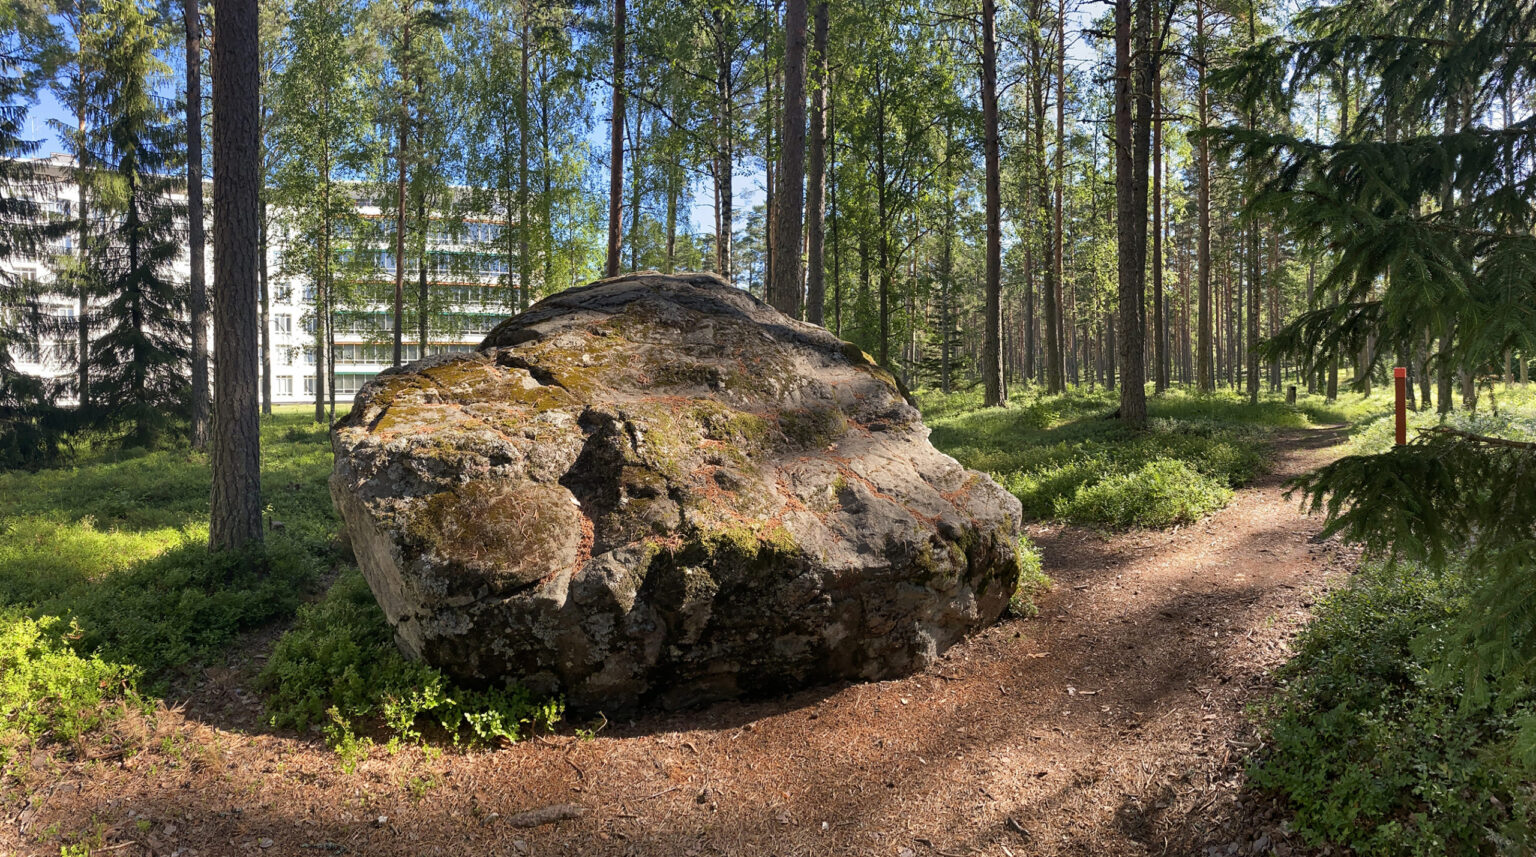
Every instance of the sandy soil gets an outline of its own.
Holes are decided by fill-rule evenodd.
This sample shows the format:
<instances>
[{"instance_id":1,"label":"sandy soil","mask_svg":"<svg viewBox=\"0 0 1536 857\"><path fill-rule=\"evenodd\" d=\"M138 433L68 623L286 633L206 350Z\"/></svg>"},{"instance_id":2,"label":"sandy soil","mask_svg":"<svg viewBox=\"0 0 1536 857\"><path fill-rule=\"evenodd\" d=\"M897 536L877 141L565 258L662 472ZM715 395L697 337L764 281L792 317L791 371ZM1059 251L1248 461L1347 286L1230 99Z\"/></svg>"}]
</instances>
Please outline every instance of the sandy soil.
<instances>
[{"instance_id":1,"label":"sandy soil","mask_svg":"<svg viewBox=\"0 0 1536 857\"><path fill-rule=\"evenodd\" d=\"M1355 562L1350 548L1314 539L1321 524L1283 497L1283 480L1329 459L1337 429L1282 434L1273 470L1209 520L1169 532L1100 533L1055 525L1031 528L1057 587L1041 600L1038 618L1007 621L954 648L929 671L904 680L818 689L773 702L733 704L602 727L592 739L565 732L497 750L376 749L349 775L315 736L276 735L260 728L260 702L243 686L256 663L212 670L189 702L135 726L150 750L127 758L99 748L87 760L35 754L25 783L0 802L0 853L59 855L62 844L114 855L558 855L1093 855L1294 853L1277 812L1242 792L1241 760L1257 743L1243 708L1261 695L1317 596ZM540 810L565 819L548 823L519 814Z\"/></svg>"}]
</instances>

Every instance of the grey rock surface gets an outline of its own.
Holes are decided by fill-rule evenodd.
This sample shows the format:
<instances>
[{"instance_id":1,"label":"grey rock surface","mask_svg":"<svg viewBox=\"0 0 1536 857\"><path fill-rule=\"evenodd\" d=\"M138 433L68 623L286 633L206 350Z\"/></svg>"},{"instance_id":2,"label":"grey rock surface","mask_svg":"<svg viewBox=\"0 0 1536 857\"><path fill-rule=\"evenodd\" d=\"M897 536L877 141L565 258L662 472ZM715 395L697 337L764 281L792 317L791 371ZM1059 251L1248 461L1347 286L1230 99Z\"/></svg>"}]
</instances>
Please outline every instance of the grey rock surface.
<instances>
[{"instance_id":1,"label":"grey rock surface","mask_svg":"<svg viewBox=\"0 0 1536 857\"><path fill-rule=\"evenodd\" d=\"M476 352L430 357L371 380L332 435L336 461L330 487L363 571L405 651L472 685L520 682L540 692L562 693L573 710L621 713L642 705L681 706L844 679L879 679L920 670L963 635L1000 617L1017 586L1020 504L996 483L932 448L918 413L890 374L820 327L794 321L711 274L645 274L606 280L555 295L495 328Z\"/></svg>"}]
</instances>

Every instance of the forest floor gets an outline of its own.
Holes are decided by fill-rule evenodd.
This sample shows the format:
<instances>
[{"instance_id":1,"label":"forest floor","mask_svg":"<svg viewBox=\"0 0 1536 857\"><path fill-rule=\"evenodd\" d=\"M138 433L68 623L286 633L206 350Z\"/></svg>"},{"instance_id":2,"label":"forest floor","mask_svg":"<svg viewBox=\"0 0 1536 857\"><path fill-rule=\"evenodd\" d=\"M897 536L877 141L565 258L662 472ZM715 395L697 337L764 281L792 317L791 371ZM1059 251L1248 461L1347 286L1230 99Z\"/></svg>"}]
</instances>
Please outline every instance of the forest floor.
<instances>
[{"instance_id":1,"label":"forest floor","mask_svg":"<svg viewBox=\"0 0 1536 857\"><path fill-rule=\"evenodd\" d=\"M1257 743L1246 707L1263 696L1315 600L1355 564L1355 549L1316 537L1322 523L1284 497L1283 482L1334 457L1345 432L1336 428L1280 432L1271 468L1218 513L1182 529L1109 533L1055 524L1030 528L1056 586L1039 600L1038 618L1008 620L955 647L929 670L904 680L821 688L771 702L735 703L600 727L591 738L568 729L495 750L375 747L348 773L318 735L275 734L262 726L261 699L248 688L263 655L209 671L186 703L142 719L146 752L127 758L63 760L38 753L32 764L32 795L0 823L0 854L224 855L228 854L499 855L998 855L1287 854L1305 849L1287 840L1282 815L1243 790L1242 759ZM576 816L544 825L523 813ZM270 649L271 634L243 651Z\"/></svg>"}]
</instances>

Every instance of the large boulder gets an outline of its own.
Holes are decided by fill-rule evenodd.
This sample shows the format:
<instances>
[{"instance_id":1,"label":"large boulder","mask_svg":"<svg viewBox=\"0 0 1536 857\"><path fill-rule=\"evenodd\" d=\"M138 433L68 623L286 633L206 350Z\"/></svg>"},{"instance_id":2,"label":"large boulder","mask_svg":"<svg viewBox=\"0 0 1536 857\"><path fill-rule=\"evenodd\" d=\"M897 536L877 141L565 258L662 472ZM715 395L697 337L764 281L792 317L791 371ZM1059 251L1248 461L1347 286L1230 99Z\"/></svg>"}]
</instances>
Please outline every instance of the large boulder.
<instances>
[{"instance_id":1,"label":"large boulder","mask_svg":"<svg viewBox=\"0 0 1536 857\"><path fill-rule=\"evenodd\" d=\"M934 450L918 413L894 378L857 349L814 325L793 321L714 275L646 273L606 280L555 295L496 327L477 352L434 356L383 374L366 385L333 435L335 467L330 483L360 564L404 651L472 684L519 682L541 692L560 692L576 710L624 712L640 704L684 705L841 679L891 677L921 668L968 632L999 618L1017 585L1020 503L987 477Z\"/></svg>"}]
</instances>

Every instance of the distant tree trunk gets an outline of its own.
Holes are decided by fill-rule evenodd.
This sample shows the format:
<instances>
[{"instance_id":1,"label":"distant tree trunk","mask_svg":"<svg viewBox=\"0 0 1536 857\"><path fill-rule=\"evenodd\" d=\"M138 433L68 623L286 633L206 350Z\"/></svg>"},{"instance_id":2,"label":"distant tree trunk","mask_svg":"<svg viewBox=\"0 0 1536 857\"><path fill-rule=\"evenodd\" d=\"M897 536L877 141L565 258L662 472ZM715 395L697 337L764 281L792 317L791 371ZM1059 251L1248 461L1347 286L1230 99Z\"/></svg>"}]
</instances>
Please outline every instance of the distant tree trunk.
<instances>
[{"instance_id":1,"label":"distant tree trunk","mask_svg":"<svg viewBox=\"0 0 1536 857\"><path fill-rule=\"evenodd\" d=\"M1201 136L1196 146L1197 196L1197 255L1199 312L1196 350L1198 390L1208 393L1214 389L1214 373L1213 310L1211 273L1212 257L1210 240L1211 176L1209 142L1205 136ZM1209 92L1206 81L1208 62L1206 48L1206 13L1205 0L1196 0L1196 22L1197 55L1195 60L1197 75L1197 126L1202 131L1208 128L1210 115Z\"/></svg>"},{"instance_id":2,"label":"distant tree trunk","mask_svg":"<svg viewBox=\"0 0 1536 857\"><path fill-rule=\"evenodd\" d=\"M1058 0L1057 36L1056 143L1054 170L1054 196L1051 257L1046 287L1047 357L1047 388L1049 392L1057 393L1065 391L1064 321L1064 271L1063 256L1064 234L1064 177L1065 155L1064 120L1065 112L1065 1ZM1042 130L1038 144L1043 152L1045 144Z\"/></svg>"},{"instance_id":3,"label":"distant tree trunk","mask_svg":"<svg viewBox=\"0 0 1536 857\"><path fill-rule=\"evenodd\" d=\"M258 251L259 261L260 321L261 405L262 413L270 415L272 411L272 375L269 276L267 254L268 250L267 215L265 193L259 203L258 223L259 227L259 242Z\"/></svg>"},{"instance_id":4,"label":"distant tree trunk","mask_svg":"<svg viewBox=\"0 0 1536 857\"><path fill-rule=\"evenodd\" d=\"M1117 218L1119 257L1118 285L1120 400L1120 420L1129 427L1140 428L1146 424L1146 409L1144 382L1144 258L1146 227L1146 156L1150 147L1150 95L1145 86L1134 86L1131 46L1131 0L1115 0L1116 42L1115 106ZM1136 66L1136 76L1144 81L1150 69L1145 58L1150 28L1151 0L1140 0L1136 31L1137 54L1143 58ZM1136 114L1133 118L1133 88L1138 90Z\"/></svg>"},{"instance_id":5,"label":"distant tree trunk","mask_svg":"<svg viewBox=\"0 0 1536 857\"><path fill-rule=\"evenodd\" d=\"M827 46L828 36L828 0L821 0L815 6L813 33L812 97L810 116L806 211L807 215L806 268L806 321L820 325L825 325L824 212L825 205L824 192L826 180L825 151L828 74Z\"/></svg>"},{"instance_id":6,"label":"distant tree trunk","mask_svg":"<svg viewBox=\"0 0 1536 857\"><path fill-rule=\"evenodd\" d=\"M790 317L799 317L801 312L802 269L801 265L806 117L805 81L807 40L807 15L806 0L787 0L785 11L784 99L782 116L773 271L769 294L769 303Z\"/></svg>"},{"instance_id":7,"label":"distant tree trunk","mask_svg":"<svg viewBox=\"0 0 1536 857\"><path fill-rule=\"evenodd\" d=\"M1260 314L1262 305L1259 228L1256 222L1248 225L1248 263L1247 370L1248 397L1250 404L1257 405L1259 400L1260 366L1258 343L1260 332ZM1254 0L1250 0L1248 18L1250 45L1256 44L1256 10ZM1256 111L1250 110L1247 118L1250 134L1256 128ZM1252 192L1256 192L1258 185L1257 176L1250 176Z\"/></svg>"},{"instance_id":8,"label":"distant tree trunk","mask_svg":"<svg viewBox=\"0 0 1536 857\"><path fill-rule=\"evenodd\" d=\"M829 97L827 107L827 130L828 174L830 210L830 230L832 246L833 320L833 331L836 336L842 337L842 312L841 249L838 214L838 201L836 131L834 101ZM827 79L830 97L830 75Z\"/></svg>"},{"instance_id":9,"label":"distant tree trunk","mask_svg":"<svg viewBox=\"0 0 1536 857\"><path fill-rule=\"evenodd\" d=\"M613 67L610 154L608 235L605 277L613 277L619 273L622 229L623 176L624 141L623 136L626 113L625 100L625 35L626 21L625 0L613 0Z\"/></svg>"},{"instance_id":10,"label":"distant tree trunk","mask_svg":"<svg viewBox=\"0 0 1536 857\"><path fill-rule=\"evenodd\" d=\"M728 24L723 9L711 6L709 11L715 36L717 150L713 173L715 185L716 215L716 267L721 276L729 281L732 277L732 248L734 225L732 181L734 170L733 140L734 114L733 106L734 96L732 81L734 62L727 35Z\"/></svg>"},{"instance_id":11,"label":"distant tree trunk","mask_svg":"<svg viewBox=\"0 0 1536 857\"><path fill-rule=\"evenodd\" d=\"M201 19L197 0L184 0L184 20L186 39L186 73L187 175L190 279L190 302L192 381L190 442L194 449L202 450L207 448L209 426L208 305L205 281L204 250L205 246L202 174Z\"/></svg>"},{"instance_id":12,"label":"distant tree trunk","mask_svg":"<svg viewBox=\"0 0 1536 857\"><path fill-rule=\"evenodd\" d=\"M403 364L403 334L406 208L407 164L409 128L409 103L406 94L408 86L409 72L407 67L402 70L400 115L397 130L397 172L396 195L397 211L395 241L395 282L393 330L393 366L398 367ZM403 54L409 56L411 35L409 19L403 27Z\"/></svg>"},{"instance_id":13,"label":"distant tree trunk","mask_svg":"<svg viewBox=\"0 0 1536 857\"><path fill-rule=\"evenodd\" d=\"M214 98L213 132L214 156L214 278L219 299L214 303L216 384L211 463L212 473L210 547L215 550L237 549L262 540L257 380L257 294L258 200L261 187L260 166L258 11L256 0L216 0L213 58Z\"/></svg>"},{"instance_id":14,"label":"distant tree trunk","mask_svg":"<svg viewBox=\"0 0 1536 857\"><path fill-rule=\"evenodd\" d=\"M984 386L984 404L989 407L1003 405L1001 334L1001 301L1000 152L997 107L997 96L995 0L982 0L983 46L982 78L981 82L984 130L986 251L985 266L985 327L982 371Z\"/></svg>"},{"instance_id":15,"label":"distant tree trunk","mask_svg":"<svg viewBox=\"0 0 1536 857\"><path fill-rule=\"evenodd\" d=\"M78 139L80 143L76 153L75 182L79 195L77 234L78 247L77 292L77 332L78 366L77 370L78 406L82 414L88 409L90 388L89 360L91 339L90 330L90 278L85 269L89 265L90 223L89 151L85 142L87 105L76 105ZM83 65L81 62L77 87L84 92Z\"/></svg>"},{"instance_id":16,"label":"distant tree trunk","mask_svg":"<svg viewBox=\"0 0 1536 857\"><path fill-rule=\"evenodd\" d=\"M1154 366L1154 390L1159 394L1166 392L1170 382L1168 343L1168 324L1164 284L1163 209L1163 131L1160 50L1150 60L1154 65L1152 100L1152 218L1152 262L1151 267L1154 313L1152 336L1152 347Z\"/></svg>"},{"instance_id":17,"label":"distant tree trunk","mask_svg":"<svg viewBox=\"0 0 1536 857\"><path fill-rule=\"evenodd\" d=\"M417 360L426 356L429 343L430 296L427 268L431 257L428 251L428 238L430 234L430 228L426 213L426 195L424 191L417 197L417 216L418 228L421 234L421 246L418 262L418 349ZM522 222L518 224L521 230Z\"/></svg>"},{"instance_id":18,"label":"distant tree trunk","mask_svg":"<svg viewBox=\"0 0 1536 857\"><path fill-rule=\"evenodd\" d=\"M519 279L517 289L519 311L526 310L530 302L529 288L533 278L531 255L529 251L529 196L528 141L530 129L528 102L528 96L530 75L531 10L530 3L524 2L520 7L522 26L520 42L520 88L518 98L519 144L518 229L519 245ZM423 322L423 338L421 356L426 356L426 328Z\"/></svg>"}]
</instances>

